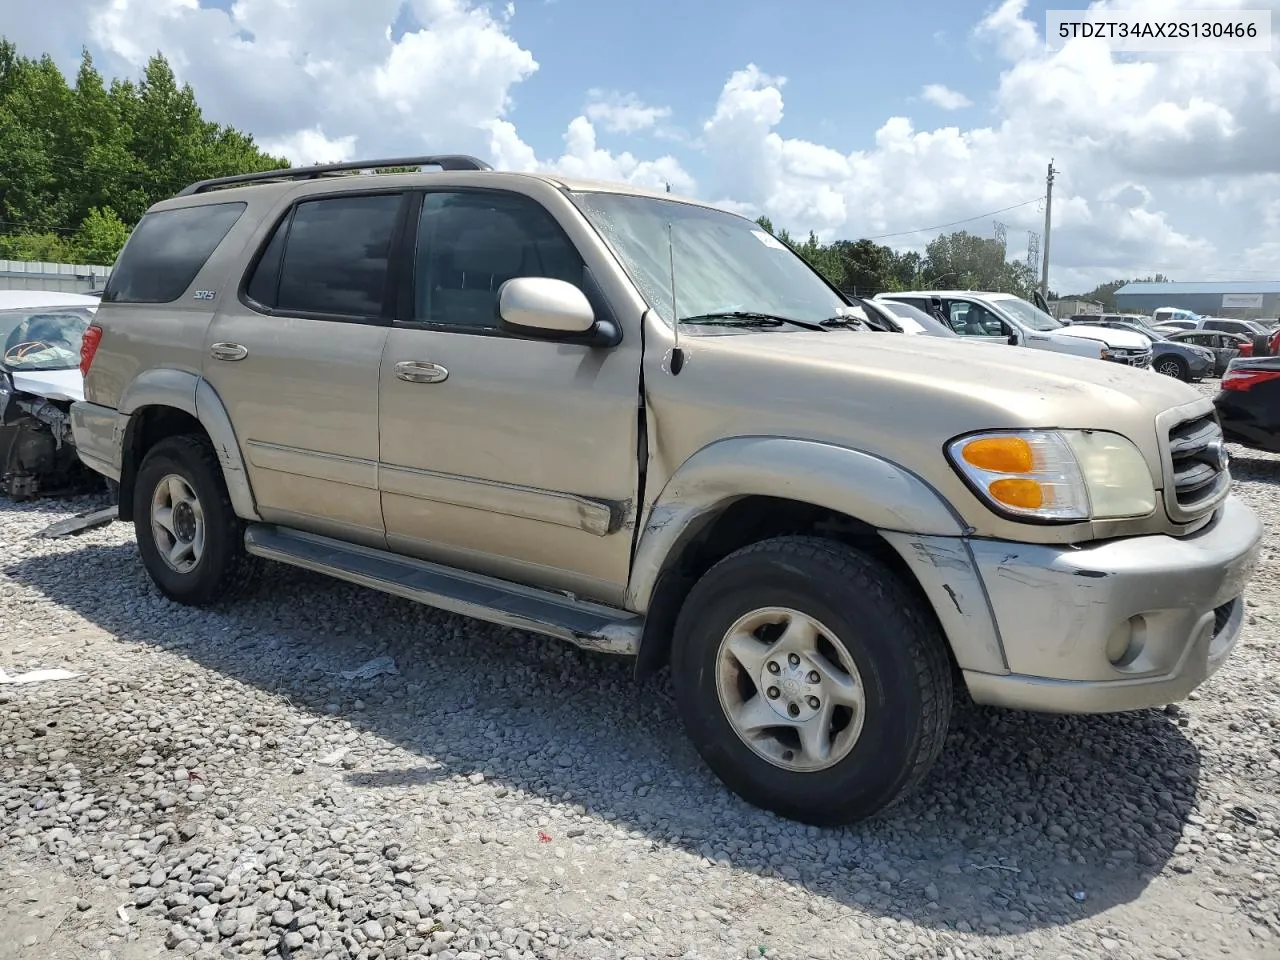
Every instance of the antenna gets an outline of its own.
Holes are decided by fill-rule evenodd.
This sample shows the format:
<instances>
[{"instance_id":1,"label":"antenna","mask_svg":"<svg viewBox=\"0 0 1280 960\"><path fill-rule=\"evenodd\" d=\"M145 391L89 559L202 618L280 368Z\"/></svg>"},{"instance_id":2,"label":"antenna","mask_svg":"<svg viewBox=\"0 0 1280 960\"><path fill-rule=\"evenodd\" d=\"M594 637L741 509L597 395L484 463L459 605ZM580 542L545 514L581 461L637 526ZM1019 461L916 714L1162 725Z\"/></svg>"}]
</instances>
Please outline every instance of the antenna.
<instances>
[{"instance_id":1,"label":"antenna","mask_svg":"<svg viewBox=\"0 0 1280 960\"><path fill-rule=\"evenodd\" d=\"M676 303L676 284L675 279L673 225L668 221L669 266L673 324L673 346L670 359L670 370L673 376L678 375L683 367L684 355L679 343L680 318Z\"/></svg>"}]
</instances>

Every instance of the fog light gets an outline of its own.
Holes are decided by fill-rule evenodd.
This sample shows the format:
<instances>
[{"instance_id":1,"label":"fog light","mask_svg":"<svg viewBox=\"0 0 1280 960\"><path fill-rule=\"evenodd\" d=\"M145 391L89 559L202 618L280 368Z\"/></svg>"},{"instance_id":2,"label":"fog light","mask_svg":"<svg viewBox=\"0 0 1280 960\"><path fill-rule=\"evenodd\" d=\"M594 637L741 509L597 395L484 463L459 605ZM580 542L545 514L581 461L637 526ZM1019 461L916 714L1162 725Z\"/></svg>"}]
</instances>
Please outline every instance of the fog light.
<instances>
[{"instance_id":1,"label":"fog light","mask_svg":"<svg viewBox=\"0 0 1280 960\"><path fill-rule=\"evenodd\" d=\"M1145 635L1145 620L1140 614L1126 620L1117 625L1108 638L1105 650L1109 663L1118 668L1124 668L1132 665L1142 652Z\"/></svg>"}]
</instances>

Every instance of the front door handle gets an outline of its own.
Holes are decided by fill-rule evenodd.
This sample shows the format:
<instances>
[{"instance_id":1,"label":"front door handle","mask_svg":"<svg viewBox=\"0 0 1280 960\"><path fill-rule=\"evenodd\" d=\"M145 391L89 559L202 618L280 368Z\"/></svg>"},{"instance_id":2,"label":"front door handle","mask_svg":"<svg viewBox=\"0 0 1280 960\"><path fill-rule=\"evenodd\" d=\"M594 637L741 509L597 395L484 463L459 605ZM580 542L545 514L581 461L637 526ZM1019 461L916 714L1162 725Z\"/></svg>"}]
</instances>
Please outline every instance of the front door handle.
<instances>
[{"instance_id":1,"label":"front door handle","mask_svg":"<svg viewBox=\"0 0 1280 960\"><path fill-rule=\"evenodd\" d=\"M439 383L445 381L448 376L448 370L442 366L428 361L403 361L395 364L395 373L398 378L407 382L416 383Z\"/></svg>"},{"instance_id":2,"label":"front door handle","mask_svg":"<svg viewBox=\"0 0 1280 960\"><path fill-rule=\"evenodd\" d=\"M241 344L229 342L219 342L211 345L210 354L215 359L230 361L243 360L248 354L247 348Z\"/></svg>"}]
</instances>

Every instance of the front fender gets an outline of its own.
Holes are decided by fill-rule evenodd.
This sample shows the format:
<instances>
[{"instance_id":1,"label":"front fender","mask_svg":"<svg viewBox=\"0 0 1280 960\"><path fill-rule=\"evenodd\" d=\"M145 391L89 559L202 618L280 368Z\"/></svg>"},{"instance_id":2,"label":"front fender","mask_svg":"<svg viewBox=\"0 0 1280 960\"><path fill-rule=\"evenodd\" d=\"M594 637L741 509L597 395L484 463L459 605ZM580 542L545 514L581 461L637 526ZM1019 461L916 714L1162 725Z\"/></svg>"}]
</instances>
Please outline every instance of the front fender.
<instances>
[{"instance_id":1,"label":"front fender","mask_svg":"<svg viewBox=\"0 0 1280 960\"><path fill-rule=\"evenodd\" d=\"M889 461L867 453L822 442L772 437L738 437L713 442L687 459L670 478L650 509L637 545L627 596L627 608L646 614L658 580L668 562L723 507L746 496L771 496L835 510L880 530L953 537L963 535L968 528L941 495L919 476Z\"/></svg>"}]
</instances>

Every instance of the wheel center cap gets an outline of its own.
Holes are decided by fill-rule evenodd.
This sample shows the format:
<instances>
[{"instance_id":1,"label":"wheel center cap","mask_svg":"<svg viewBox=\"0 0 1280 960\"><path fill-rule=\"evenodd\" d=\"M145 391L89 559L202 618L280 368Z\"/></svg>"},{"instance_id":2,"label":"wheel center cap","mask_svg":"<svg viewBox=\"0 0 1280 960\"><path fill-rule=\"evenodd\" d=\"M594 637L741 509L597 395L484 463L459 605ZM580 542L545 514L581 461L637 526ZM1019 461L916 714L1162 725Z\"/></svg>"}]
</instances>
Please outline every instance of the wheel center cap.
<instances>
[{"instance_id":1,"label":"wheel center cap","mask_svg":"<svg viewBox=\"0 0 1280 960\"><path fill-rule=\"evenodd\" d=\"M194 513L189 504L181 503L174 508L173 519L176 534L182 541L191 541L195 534L195 520Z\"/></svg>"},{"instance_id":2,"label":"wheel center cap","mask_svg":"<svg viewBox=\"0 0 1280 960\"><path fill-rule=\"evenodd\" d=\"M823 691L820 676L808 659L802 656L779 655L769 659L760 673L758 687L775 713L791 723L803 722L813 717L821 707ZM815 676L819 677L818 682L812 682Z\"/></svg>"}]
</instances>

